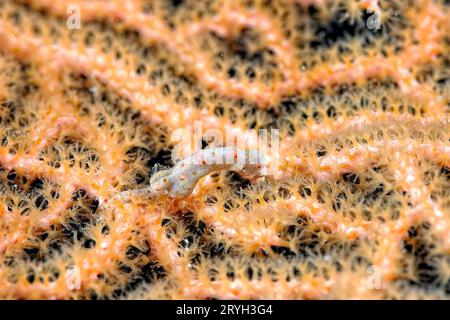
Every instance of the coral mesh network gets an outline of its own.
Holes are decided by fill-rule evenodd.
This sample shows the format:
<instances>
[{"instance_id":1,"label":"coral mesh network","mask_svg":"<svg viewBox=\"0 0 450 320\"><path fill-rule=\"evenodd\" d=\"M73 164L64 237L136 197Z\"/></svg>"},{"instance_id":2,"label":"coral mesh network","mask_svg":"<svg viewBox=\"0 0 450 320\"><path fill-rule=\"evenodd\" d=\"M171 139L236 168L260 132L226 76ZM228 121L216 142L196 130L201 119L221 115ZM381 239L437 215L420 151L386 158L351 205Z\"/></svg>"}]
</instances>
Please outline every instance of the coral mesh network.
<instances>
[{"instance_id":1,"label":"coral mesh network","mask_svg":"<svg viewBox=\"0 0 450 320\"><path fill-rule=\"evenodd\" d=\"M310 299L357 298L386 299L450 298L450 225L449 30L449 7L446 1L325 0L167 1L0 0L0 299L208 299ZM260 129L279 130L278 171L261 178L257 171L266 165L262 160L249 165L181 166L190 156L174 160L170 157L176 146L170 135L177 129L189 127L199 120L205 130L230 131L251 143ZM237 149L226 144L214 146L203 136L201 153L248 154L254 149ZM260 159L274 157L263 152Z\"/></svg>"}]
</instances>

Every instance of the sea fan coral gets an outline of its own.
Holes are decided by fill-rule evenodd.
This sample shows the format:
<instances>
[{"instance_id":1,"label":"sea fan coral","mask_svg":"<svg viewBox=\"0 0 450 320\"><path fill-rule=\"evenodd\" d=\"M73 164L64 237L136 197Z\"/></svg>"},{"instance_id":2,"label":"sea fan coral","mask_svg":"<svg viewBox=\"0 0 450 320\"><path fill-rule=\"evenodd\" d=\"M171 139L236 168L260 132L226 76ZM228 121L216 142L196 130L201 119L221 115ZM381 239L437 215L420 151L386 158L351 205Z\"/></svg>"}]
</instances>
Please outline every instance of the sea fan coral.
<instances>
[{"instance_id":1,"label":"sea fan coral","mask_svg":"<svg viewBox=\"0 0 450 320\"><path fill-rule=\"evenodd\" d=\"M450 182L449 63L450 25L448 2L434 0L200 0L157 1L147 0L0 0L0 297L4 299L93 299L97 298L180 299L232 298L319 299L348 298L381 299L450 298ZM152 198L132 191L148 188L155 166L174 167L173 151L180 147L172 132L192 126L199 121L205 130L230 131L246 141L250 150L257 145L259 129L279 129L280 144L276 154L265 154L279 159L278 171L260 180L251 179L232 170L209 174L180 198L162 194ZM215 145L203 136L203 149ZM116 196L127 191L128 199Z\"/></svg>"}]
</instances>

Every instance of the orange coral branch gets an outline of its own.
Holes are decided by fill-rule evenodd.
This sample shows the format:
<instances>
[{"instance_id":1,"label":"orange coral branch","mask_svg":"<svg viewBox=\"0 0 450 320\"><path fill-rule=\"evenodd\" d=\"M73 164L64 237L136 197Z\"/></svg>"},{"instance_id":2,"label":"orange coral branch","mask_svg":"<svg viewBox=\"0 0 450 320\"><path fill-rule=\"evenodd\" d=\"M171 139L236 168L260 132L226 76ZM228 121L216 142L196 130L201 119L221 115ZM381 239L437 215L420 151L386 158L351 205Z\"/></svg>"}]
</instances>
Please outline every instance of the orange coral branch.
<instances>
[{"instance_id":1,"label":"orange coral branch","mask_svg":"<svg viewBox=\"0 0 450 320\"><path fill-rule=\"evenodd\" d=\"M247 11L235 3L227 2L220 13L209 21L203 21L185 28L178 28L174 34L155 16L146 16L139 11L139 5L133 2L122 5L116 2L111 2L101 8L83 2L77 3L86 19L90 20L96 17L107 17L112 22L118 18L127 26L139 31L145 42L162 42L179 56L184 65L190 68L201 83L225 96L245 98L253 101L263 107L271 105L284 96L322 86L344 83L360 82L370 78L380 76L384 78L388 76L399 82L403 91L425 98L430 97L428 88L421 89L419 85L413 82L411 76L406 77L407 69L427 61L433 61L434 57L444 51L440 41L445 34L445 25L446 15L432 2L428 2L428 9L424 11L425 16L418 15L413 23L419 25L412 37L420 43L407 47L399 58L369 57L358 58L350 64L339 63L324 65L302 73L294 61L291 46L284 38L280 27L270 18L255 10ZM259 30L264 36L268 45L278 57L278 67L283 73L283 80L269 87L261 84L238 82L216 76L205 57L196 53L186 39L194 39L198 33L211 30L226 37L231 30L241 29L244 27L249 27ZM65 16L68 5L73 2L54 2L47 0L29 0L36 7L42 7L52 11L56 15ZM444 104L435 101L432 107L442 108ZM363 2L360 7L366 7Z\"/></svg>"},{"instance_id":2,"label":"orange coral branch","mask_svg":"<svg viewBox=\"0 0 450 320\"><path fill-rule=\"evenodd\" d=\"M251 7L237 1L223 1L212 15L179 20L172 27L158 8L149 14L144 9L149 3L140 0L120 1L79 1L20 0L30 6L11 6L25 15L36 9L47 10L38 20L56 22L62 33L55 36L51 27L42 34L30 19L15 19L0 13L0 51L32 67L0 73L0 103L3 140L0 149L0 162L5 178L5 201L18 200L13 210L5 203L0 208L1 237L0 244L0 297L25 298L57 298L82 297L94 289L108 297L115 289L124 287L130 278L118 266L127 261L132 275L139 274L142 261L155 261L167 272L163 284L174 282L167 295L173 298L296 298L317 299L331 297L350 279L359 283L350 285L356 296L382 297L360 282L364 280L360 270L354 271L349 260L363 255L366 259L358 268L373 264L380 267L384 291L400 278L403 244L411 227L428 221L431 237L439 242L439 255L450 253L450 219L448 214L446 177L450 166L450 149L448 145L448 88L432 81L419 81L422 72L439 73L445 62L448 10L435 1L419 1L403 12L410 25L400 32L402 51L357 51L342 60L333 53L331 59L321 57L307 70L300 68L302 63L295 52L300 49L292 32L301 39L300 31L287 29L279 15L257 3ZM158 137L158 147L143 147L141 159L135 164L126 163L129 140L138 141L136 149L147 143L130 128L133 124L113 123L103 126L97 124L92 113L105 111L94 102L81 116L77 92L70 92L68 74L74 73L98 80L127 101L127 107L146 120L149 126L162 125L169 133L201 119L203 129L231 130L246 141L250 150L258 148L268 159L275 156L267 146L260 146L256 133L244 131L245 113L257 113L255 127L272 124L260 123L259 113L275 123L291 122L293 128L281 128L280 169L265 185L240 189L250 194L239 198L234 187L223 186L228 178L208 176L199 181L195 179L220 167L190 167L188 171L182 171L183 160L174 166L179 174L170 175L171 168L152 175L150 189L170 178L174 189L161 189L178 199L171 199L161 192L157 197L139 199L132 191L129 198L115 196L124 182L134 188L145 180L154 154L171 146ZM131 51L123 60L99 46L87 45L79 38L51 17L66 18L68 5L80 6L82 22L105 20L119 33L126 29L138 31L141 41L137 46L159 43L175 57L171 63L180 65L180 70L199 84L193 91L209 90L203 110L182 102L191 92L180 96L155 85L135 69L141 57ZM237 38L246 28L256 31L263 45L273 53L275 72L268 82L236 80L217 73L209 51L200 45L202 36L212 33L227 39ZM75 203L72 196L81 188L100 204L90 212L95 222L83 230L95 239L93 247L86 249L78 241L64 248L61 256L49 257L49 262L22 261L21 250L54 225L69 223L66 214ZM307 257L327 272L304 270L299 278L292 277L290 267L304 265L303 257L281 260L271 247L280 245L299 252L298 242L316 241L286 234L285 228L297 223L299 216L308 218L307 232L320 236L320 258ZM328 89L340 84L353 83L357 89L372 78L394 82L399 105L365 106L355 101L367 93L374 100L382 97L367 91L349 96L356 106L347 106L340 93ZM41 155L66 135L73 135L94 150L96 160L87 160L89 169L74 166L62 159L60 167L51 167ZM28 179L43 178L58 190L59 197L50 198L48 208L41 210L34 205L28 215L22 215L20 200L34 197L34 193L9 191L15 176L7 171L14 171ZM209 231L198 236L199 247L185 248L180 245L183 236L193 234L182 224L174 231L163 226L165 218L191 210ZM278 105L284 97L301 94L304 99L319 87L326 87L324 94L333 93L337 100L303 100L306 111L299 107L291 113L283 110L263 111L249 108L255 104L262 109ZM202 255L201 243L210 237L215 241L224 241L236 251L224 260L203 258L199 264L191 260L191 253ZM395 190L382 195L402 210L373 208L363 202L378 198L378 194L365 196L367 184L371 186L379 179ZM28 105L30 98L24 95L10 102L9 86L23 81L37 86L38 111ZM216 116L212 109L228 101L226 97L244 99L245 106L236 117ZM46 262L60 270L58 279L25 280L29 265L43 274ZM268 266L258 280L244 275L244 268L254 261L254 253L261 253L262 265ZM69 266L77 266L81 276L81 291L69 289L64 273ZM128 257L128 249L144 240L151 252L137 263ZM386 3L374 0L365 0L349 5L351 10L384 10ZM315 6L327 11L323 0L288 0L286 5ZM327 251L334 241L357 246L340 255ZM345 173L354 173L364 179L364 184L343 183ZM3 264L3 257L17 257L17 271ZM212 206L205 201L206 195L225 195ZM339 104L338 116L328 114L327 104ZM324 262L340 262L343 271L323 266ZM366 169L378 165L388 168L387 172L375 173ZM133 131L123 142L117 128ZM161 82L170 89L175 88L171 76ZM424 183L430 167L436 181ZM228 275L229 265L236 267L233 277ZM280 276L276 279L270 270L275 266ZM234 165L219 168L241 171ZM314 190L304 194L301 189L307 186ZM210 277L209 271L218 271L217 276ZM275 195L267 201L266 191ZM346 199L336 207L341 195ZM229 201L238 205L226 208ZM117 111L129 115L129 109ZM382 95L392 94L381 88ZM21 107L26 109L24 122Z\"/></svg>"}]
</instances>

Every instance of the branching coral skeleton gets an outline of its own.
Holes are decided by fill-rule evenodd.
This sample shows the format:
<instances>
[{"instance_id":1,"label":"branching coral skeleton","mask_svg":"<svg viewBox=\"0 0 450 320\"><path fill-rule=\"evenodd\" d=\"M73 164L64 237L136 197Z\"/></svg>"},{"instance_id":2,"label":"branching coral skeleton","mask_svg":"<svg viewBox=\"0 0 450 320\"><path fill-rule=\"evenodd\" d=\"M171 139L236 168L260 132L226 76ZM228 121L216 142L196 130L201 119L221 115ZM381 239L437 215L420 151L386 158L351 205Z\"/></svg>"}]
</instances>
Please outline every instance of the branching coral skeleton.
<instances>
[{"instance_id":1,"label":"branching coral skeleton","mask_svg":"<svg viewBox=\"0 0 450 320\"><path fill-rule=\"evenodd\" d=\"M123 288L146 264L163 268L166 279L155 281L136 296L147 298L310 298L346 297L339 285L348 284L350 297L384 298L404 294L395 286L414 272L403 273L406 244L414 226L423 226L437 245L431 252L444 259L450 252L447 177L450 166L449 146L448 87L439 86L442 58L448 48L444 39L448 33L448 8L437 1L419 0L401 11L409 25L398 32L402 48L356 50L352 55L329 60L320 57L322 50L313 51L313 64L303 69L303 57L293 54L302 32L284 29L284 17L258 3L253 8L239 1L223 1L208 17L197 16L169 27L166 16L138 1L70 1L24 0L0 2L0 51L19 65L32 67L33 79L9 78L0 72L0 99L5 110L25 117L15 121L27 130L10 133L6 128L1 128L0 163L3 171L31 181L38 179L58 187L58 195L48 196L49 206L24 212L21 196L32 202L38 197L27 183L20 192L8 191L8 176L0 212L0 259L16 257L38 237L45 235L49 238L37 244L45 248L55 234L68 227L71 215L78 212L75 194L81 190L100 204L87 215L96 221L83 230L96 244L88 249L76 240L63 248L64 255L48 258L62 276L69 265L80 268L81 291L69 290L63 277L27 282L27 273L30 267L43 274L44 263L24 261L12 267L0 263L0 297L25 298L86 298L92 292L111 297L117 288ZM206 130L232 130L248 143L249 151L226 146L203 149L154 174L143 185L132 180L148 168L130 155L133 148L152 154L174 146L159 142L150 147L128 121L134 116L145 121L138 126L145 128L163 127L169 133L201 120ZM275 75L268 80L226 77L226 68L201 39L214 34L227 44L247 30L253 30L272 57ZM252 124L244 121L237 101L242 99L253 113L274 111L273 118L288 117L294 131L281 133L279 172L259 185L273 155L255 150L259 139L245 129ZM69 3L79 5L84 28L103 20L111 34L120 36L126 28L137 32L138 39L127 52L119 45L87 44L90 36L82 30L71 33L60 26ZM95 150L95 161L89 158L89 168L79 165L77 156L91 156L88 152L72 154L59 147L67 159L50 150L70 135ZM354 270L349 261L361 253L366 261L380 268L383 288L378 291L365 288L363 264ZM33 82L43 103L29 104L29 96L14 100L8 92L8 83ZM163 47L177 67L174 81L157 59L145 72L140 62L154 59L150 46ZM327 12L327 0L284 0L290 13L301 12L310 5ZM210 243L227 245L233 252L225 259L203 256L199 265L195 260ZM80 75L104 91L93 104L75 84ZM313 111L298 105L291 115L283 114L280 102L290 96L300 96ZM299 240L313 247L316 242L322 251L337 242L344 254L300 252ZM103 121L104 104L132 115L125 121ZM223 171L233 171L250 181L239 196ZM360 10L370 9L383 10L389 3L371 0L346 4ZM257 256L267 260L261 276L252 268L253 279L246 274ZM359 91L346 100L338 93L340 85L355 86ZM320 89L338 98L308 104ZM196 224L204 223L205 232L182 221L188 211L193 213ZM380 96L364 88L372 79L381 82ZM216 106L229 104L238 115L223 116ZM274 254L278 246L296 256L290 261ZM194 97L207 106L199 107L179 97ZM382 102L359 108L366 96ZM127 258L130 247L142 253L137 260ZM353 256L343 249L344 245L361 246ZM127 102L111 101L106 93L114 93ZM334 106L339 115L328 114L327 103ZM150 52L144 59L134 46ZM45 150L54 156L57 166L46 157ZM383 82L392 82L393 89L383 89ZM346 270L339 272L332 265L336 262ZM432 80L418 81L422 72ZM362 181L347 181L350 173ZM16 10L22 14L19 23L14 18ZM398 95L398 105L387 98ZM45 27L36 29L34 18ZM222 172L216 181L213 172ZM234 266L231 278L228 263ZM298 32L299 39L287 35ZM188 88L183 81L196 84Z\"/></svg>"}]
</instances>

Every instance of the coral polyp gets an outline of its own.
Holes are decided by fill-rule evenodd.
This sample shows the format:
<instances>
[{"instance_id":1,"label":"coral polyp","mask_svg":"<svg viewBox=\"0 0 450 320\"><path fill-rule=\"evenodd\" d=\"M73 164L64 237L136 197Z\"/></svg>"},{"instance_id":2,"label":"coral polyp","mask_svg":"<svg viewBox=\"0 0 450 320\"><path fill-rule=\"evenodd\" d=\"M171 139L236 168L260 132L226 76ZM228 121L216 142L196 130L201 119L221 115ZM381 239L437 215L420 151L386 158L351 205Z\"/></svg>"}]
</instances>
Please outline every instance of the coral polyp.
<instances>
[{"instance_id":1,"label":"coral polyp","mask_svg":"<svg viewBox=\"0 0 450 320\"><path fill-rule=\"evenodd\" d=\"M109 0L0 0L0 299L385 299L450 298L450 155L449 88L450 41L449 6L446 1L430 0L243 0L183 1ZM196 151L182 136L198 123L202 126ZM245 163L218 164L210 161L216 155L245 159ZM210 137L231 134L246 145L246 149ZM278 138L265 141L257 133L275 130ZM268 163L278 166L268 174L263 174ZM200 154L204 157L197 163L188 162Z\"/></svg>"}]
</instances>

